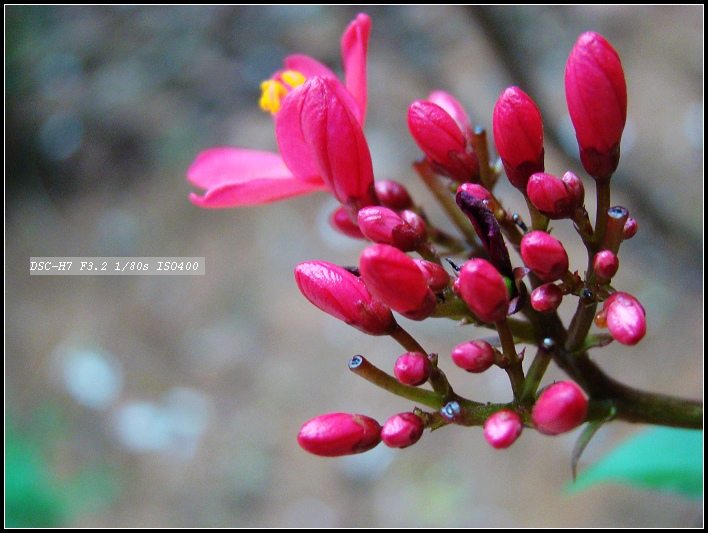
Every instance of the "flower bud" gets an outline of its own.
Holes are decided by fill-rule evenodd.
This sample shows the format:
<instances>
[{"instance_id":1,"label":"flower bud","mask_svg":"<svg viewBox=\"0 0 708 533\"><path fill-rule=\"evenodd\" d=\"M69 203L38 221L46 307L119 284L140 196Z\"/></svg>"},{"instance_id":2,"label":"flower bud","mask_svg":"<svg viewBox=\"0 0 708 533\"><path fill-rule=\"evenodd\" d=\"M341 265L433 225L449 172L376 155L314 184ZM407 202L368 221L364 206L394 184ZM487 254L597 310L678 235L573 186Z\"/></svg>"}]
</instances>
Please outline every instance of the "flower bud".
<instances>
[{"instance_id":1,"label":"flower bud","mask_svg":"<svg viewBox=\"0 0 708 533\"><path fill-rule=\"evenodd\" d=\"M505 449L512 445L522 432L523 426L522 420L516 412L507 409L493 413L486 421L484 425L484 436L488 443L495 449Z\"/></svg>"},{"instance_id":2,"label":"flower bud","mask_svg":"<svg viewBox=\"0 0 708 533\"><path fill-rule=\"evenodd\" d=\"M580 157L584 168L594 179L608 179L617 168L620 154L620 141L626 121L627 109L627 93L625 77L618 54L607 40L596 32L587 32L580 35L570 54L566 65L565 78L566 99L580 149Z\"/></svg>"},{"instance_id":3,"label":"flower bud","mask_svg":"<svg viewBox=\"0 0 708 533\"><path fill-rule=\"evenodd\" d=\"M483 259L476 258L466 262L460 270L459 285L461 296L476 316L485 323L496 323L506 318L509 305L509 297L506 284L502 276L492 264Z\"/></svg>"},{"instance_id":4,"label":"flower bud","mask_svg":"<svg viewBox=\"0 0 708 533\"><path fill-rule=\"evenodd\" d=\"M605 280L609 280L614 277L618 270L619 266L619 261L617 256L609 250L602 250L593 257L593 269L598 278Z\"/></svg>"},{"instance_id":5,"label":"flower bud","mask_svg":"<svg viewBox=\"0 0 708 533\"><path fill-rule=\"evenodd\" d=\"M454 119L465 137L467 137L469 132L472 130L469 117L466 111L460 102L450 94L444 91L436 90L429 94L427 101L440 106L448 115Z\"/></svg>"},{"instance_id":6,"label":"flower bud","mask_svg":"<svg viewBox=\"0 0 708 533\"><path fill-rule=\"evenodd\" d=\"M646 318L644 309L637 299L628 293L620 292L615 292L605 302L603 307L606 323L612 337L620 343L631 346L636 344L646 335Z\"/></svg>"},{"instance_id":7,"label":"flower bud","mask_svg":"<svg viewBox=\"0 0 708 533\"><path fill-rule=\"evenodd\" d=\"M415 386L421 385L427 381L432 371L432 364L429 358L425 354L418 352L407 352L399 357L396 361L394 368L394 375L399 382L406 385Z\"/></svg>"},{"instance_id":8,"label":"flower bud","mask_svg":"<svg viewBox=\"0 0 708 533\"><path fill-rule=\"evenodd\" d=\"M323 311L370 335L388 335L396 328L397 324L389 308L374 299L365 286L362 280L343 268L333 264L322 261L310 261L298 265L295 269L295 278L301 292L310 302Z\"/></svg>"},{"instance_id":9,"label":"flower bud","mask_svg":"<svg viewBox=\"0 0 708 533\"><path fill-rule=\"evenodd\" d=\"M389 418L384 424L381 431L381 438L385 445L392 448L404 448L415 444L421 437L424 430L424 424L421 418L411 412L405 412Z\"/></svg>"},{"instance_id":10,"label":"flower bud","mask_svg":"<svg viewBox=\"0 0 708 533\"><path fill-rule=\"evenodd\" d=\"M417 100L410 105L408 113L408 125L412 136L416 143L427 157L438 166L438 170L452 178L462 182L477 180L479 175L479 164L475 155L467 150L465 137L457 122L440 106L429 101Z\"/></svg>"},{"instance_id":11,"label":"flower bud","mask_svg":"<svg viewBox=\"0 0 708 533\"><path fill-rule=\"evenodd\" d=\"M584 198L584 188L581 180L571 172L566 172L561 179L546 173L535 173L530 177L527 187L527 194L533 205L543 214L549 218L554 220L566 218L571 218L575 210L583 204Z\"/></svg>"},{"instance_id":12,"label":"flower bud","mask_svg":"<svg viewBox=\"0 0 708 533\"><path fill-rule=\"evenodd\" d=\"M428 286L422 272L410 257L395 247L383 244L378 244L367 248L361 253L359 265L361 276L368 289L374 297L409 319L416 320L422 320L430 316L436 306L436 298Z\"/></svg>"},{"instance_id":13,"label":"flower bud","mask_svg":"<svg viewBox=\"0 0 708 533\"><path fill-rule=\"evenodd\" d=\"M520 253L525 265L529 268L544 282L552 282L562 278L568 270L569 264L568 256L562 244L548 233L541 231L532 231L523 237L520 246Z\"/></svg>"},{"instance_id":14,"label":"flower bud","mask_svg":"<svg viewBox=\"0 0 708 533\"><path fill-rule=\"evenodd\" d=\"M375 182L375 190L380 203L384 206L398 212L413 207L413 202L406 188L401 184L392 180L379 180Z\"/></svg>"},{"instance_id":15,"label":"flower bud","mask_svg":"<svg viewBox=\"0 0 708 533\"><path fill-rule=\"evenodd\" d=\"M549 313L557 310L561 303L563 296L562 290L556 285L552 283L546 283L533 290L530 297L532 307L537 311L543 313Z\"/></svg>"},{"instance_id":16,"label":"flower bud","mask_svg":"<svg viewBox=\"0 0 708 533\"><path fill-rule=\"evenodd\" d=\"M539 432L548 435L555 435L571 431L580 425L585 418L588 408L588 400L580 387L572 381L562 381L552 385L542 392L535 404L532 411L532 422Z\"/></svg>"},{"instance_id":17,"label":"flower bud","mask_svg":"<svg viewBox=\"0 0 708 533\"><path fill-rule=\"evenodd\" d=\"M331 226L340 233L349 237L359 239L366 239L359 228L349 217L346 210L342 207L338 207L330 216L329 221Z\"/></svg>"},{"instance_id":18,"label":"flower bud","mask_svg":"<svg viewBox=\"0 0 708 533\"><path fill-rule=\"evenodd\" d=\"M426 260L415 258L413 260L421 271L428 286L433 293L439 293L446 289L450 283L450 277L446 270L441 265Z\"/></svg>"},{"instance_id":19,"label":"flower bud","mask_svg":"<svg viewBox=\"0 0 708 533\"><path fill-rule=\"evenodd\" d=\"M543 127L540 111L531 98L518 87L509 87L503 91L495 106L493 114L493 130L494 140L498 153L501 158L508 178L513 186L525 193L529 177L536 172L542 172L544 168Z\"/></svg>"},{"instance_id":20,"label":"flower bud","mask_svg":"<svg viewBox=\"0 0 708 533\"><path fill-rule=\"evenodd\" d=\"M627 240L632 238L637 233L638 229L638 225L635 219L630 217L626 221L623 230L623 240Z\"/></svg>"},{"instance_id":21,"label":"flower bud","mask_svg":"<svg viewBox=\"0 0 708 533\"><path fill-rule=\"evenodd\" d=\"M306 422L300 429L297 439L300 446L306 451L315 455L326 457L332 457L356 454L370 450L381 442L381 427L376 420L363 415L343 413L331 413L318 416Z\"/></svg>"},{"instance_id":22,"label":"flower bud","mask_svg":"<svg viewBox=\"0 0 708 533\"><path fill-rule=\"evenodd\" d=\"M493 195L486 188L479 184L468 183L464 183L459 186L457 190L457 194L463 191L468 193L474 197L482 201L486 200L489 204L494 201Z\"/></svg>"},{"instance_id":23,"label":"flower bud","mask_svg":"<svg viewBox=\"0 0 708 533\"><path fill-rule=\"evenodd\" d=\"M475 340L463 343L457 346L452 350L451 357L455 365L471 373L482 373L489 369L495 362L495 353L494 349L488 342L481 340Z\"/></svg>"},{"instance_id":24,"label":"flower bud","mask_svg":"<svg viewBox=\"0 0 708 533\"><path fill-rule=\"evenodd\" d=\"M409 224L403 217L391 209L381 206L370 206L360 209L357 216L359 229L366 237L374 242L392 245L403 251L413 251L423 243L426 237L427 230L423 221L415 213L408 211L413 217L407 215L414 225Z\"/></svg>"}]
</instances>

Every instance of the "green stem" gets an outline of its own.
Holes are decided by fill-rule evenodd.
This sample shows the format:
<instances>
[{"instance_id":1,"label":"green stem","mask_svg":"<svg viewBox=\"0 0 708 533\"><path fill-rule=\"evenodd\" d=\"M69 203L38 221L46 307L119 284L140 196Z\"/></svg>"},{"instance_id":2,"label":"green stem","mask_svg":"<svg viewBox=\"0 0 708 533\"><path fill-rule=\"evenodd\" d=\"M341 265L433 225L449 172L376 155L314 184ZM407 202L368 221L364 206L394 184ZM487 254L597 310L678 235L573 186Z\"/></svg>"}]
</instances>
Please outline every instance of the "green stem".
<instances>
[{"instance_id":1,"label":"green stem","mask_svg":"<svg viewBox=\"0 0 708 533\"><path fill-rule=\"evenodd\" d=\"M593 255L599 251L600 247L604 240L605 236L607 221L607 213L610 206L611 197L610 184L610 179L604 180L595 180L596 186L597 205L595 231L593 242L593 246L591 251Z\"/></svg>"},{"instance_id":2,"label":"green stem","mask_svg":"<svg viewBox=\"0 0 708 533\"><path fill-rule=\"evenodd\" d=\"M435 392L420 388L402 384L393 377L383 371L372 364L361 355L357 355L352 358L349 363L349 367L351 371L381 388L398 396L427 406L438 410L448 402Z\"/></svg>"},{"instance_id":3,"label":"green stem","mask_svg":"<svg viewBox=\"0 0 708 533\"><path fill-rule=\"evenodd\" d=\"M390 335L393 339L397 341L401 346L409 352L418 352L422 353L427 356L428 354L418 342L405 330L398 324L395 329Z\"/></svg>"},{"instance_id":4,"label":"green stem","mask_svg":"<svg viewBox=\"0 0 708 533\"><path fill-rule=\"evenodd\" d=\"M517 353L513 336L506 318L494 324L498 331L503 353L508 362L508 366L504 368L509 377L513 393L515 399L519 399L522 385L523 387L524 377L522 365Z\"/></svg>"}]
</instances>

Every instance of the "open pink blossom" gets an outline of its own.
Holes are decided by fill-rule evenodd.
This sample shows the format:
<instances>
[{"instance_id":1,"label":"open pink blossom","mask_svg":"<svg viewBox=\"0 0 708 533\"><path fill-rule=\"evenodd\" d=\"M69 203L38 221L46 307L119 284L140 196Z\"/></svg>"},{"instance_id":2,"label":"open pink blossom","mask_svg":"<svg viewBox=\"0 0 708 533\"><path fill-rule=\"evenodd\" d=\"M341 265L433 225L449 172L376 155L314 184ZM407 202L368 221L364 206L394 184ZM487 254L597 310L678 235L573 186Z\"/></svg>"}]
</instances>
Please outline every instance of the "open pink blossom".
<instances>
[{"instance_id":1,"label":"open pink blossom","mask_svg":"<svg viewBox=\"0 0 708 533\"><path fill-rule=\"evenodd\" d=\"M231 147L217 147L200 153L187 171L187 180L207 192L202 196L192 192L190 199L195 205L208 208L221 208L263 204L316 192L336 189L339 184L329 176L321 174L322 166L330 163L322 154L307 152L298 158L287 158L271 152ZM325 96L342 123L353 119L356 124L343 129L316 127L310 137L326 132L326 138L320 140L319 147L323 147L322 143L334 145L344 136L363 126L366 109L366 62L371 20L366 14L359 14L350 24L342 36L341 45L345 79L342 85L332 71L320 62L306 55L291 55L284 60L284 68L263 84L264 97L260 105L272 112L276 122L276 136L281 153L293 146L290 136L294 126L291 119L284 121L279 119L281 109L291 97L303 99L303 95L299 88L313 78L328 79L327 83L314 86L320 97L320 109L331 109L323 104ZM364 151L361 145L362 134L355 133L357 156ZM352 159L351 151L341 151L338 155L345 155L334 162ZM317 97L312 98L312 85L310 89L309 107L318 107ZM364 168L364 177L358 181L368 188L368 171ZM289 123L289 127L278 127L279 122ZM363 167L371 165L363 158Z\"/></svg>"}]
</instances>

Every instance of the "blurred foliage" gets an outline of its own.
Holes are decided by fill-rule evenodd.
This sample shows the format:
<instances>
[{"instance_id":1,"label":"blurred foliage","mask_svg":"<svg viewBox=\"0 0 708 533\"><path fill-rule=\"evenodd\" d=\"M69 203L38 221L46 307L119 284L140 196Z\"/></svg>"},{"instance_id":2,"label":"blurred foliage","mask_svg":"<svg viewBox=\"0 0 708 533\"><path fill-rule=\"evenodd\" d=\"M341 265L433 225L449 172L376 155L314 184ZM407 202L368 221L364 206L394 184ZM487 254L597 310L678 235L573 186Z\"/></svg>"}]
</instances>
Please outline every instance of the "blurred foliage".
<instances>
[{"instance_id":1,"label":"blurred foliage","mask_svg":"<svg viewBox=\"0 0 708 533\"><path fill-rule=\"evenodd\" d=\"M583 471L574 484L568 486L568 490L572 493L578 492L592 486L607 483L621 483L644 489L674 492L689 498L701 498L703 494L703 431L658 427L653 427L625 441L595 464Z\"/></svg>"},{"instance_id":2,"label":"blurred foliage","mask_svg":"<svg viewBox=\"0 0 708 533\"><path fill-rule=\"evenodd\" d=\"M32 424L33 431L31 435L20 431L14 421L7 420L5 436L5 527L17 528L36 527L46 528L67 526L81 514L99 511L114 502L121 490L121 484L115 470L107 464L84 465L68 476L59 476L54 470L50 447L59 445L67 428L60 424L57 415L51 411L35 417Z\"/></svg>"}]
</instances>

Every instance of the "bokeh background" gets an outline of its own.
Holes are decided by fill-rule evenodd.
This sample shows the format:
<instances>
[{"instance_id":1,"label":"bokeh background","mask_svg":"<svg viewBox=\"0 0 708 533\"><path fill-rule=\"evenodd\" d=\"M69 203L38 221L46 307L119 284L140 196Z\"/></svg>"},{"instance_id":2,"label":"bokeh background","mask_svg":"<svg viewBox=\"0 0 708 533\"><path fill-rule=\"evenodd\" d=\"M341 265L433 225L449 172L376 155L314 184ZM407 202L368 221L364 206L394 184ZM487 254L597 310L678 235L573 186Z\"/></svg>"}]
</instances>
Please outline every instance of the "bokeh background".
<instances>
[{"instance_id":1,"label":"bokeh background","mask_svg":"<svg viewBox=\"0 0 708 533\"><path fill-rule=\"evenodd\" d=\"M359 352L383 368L391 368L401 349L390 339L368 337L315 309L299 294L291 273L298 262L316 259L354 265L363 244L336 235L325 223L335 204L324 194L256 208L210 211L189 204L185 170L201 149L224 145L276 150L271 119L258 109L259 82L276 70L288 53L307 53L340 70L339 36L358 10L373 16L369 63L369 112L366 128L377 178L400 179L440 225L445 223L409 166L420 154L406 131L406 106L437 88L454 93L467 107L475 123L490 128L494 101L507 85L519 85L537 102L544 116L548 172L560 175L570 168L582 175L564 100L563 65L578 34L591 28L605 35L620 53L628 80L629 114L619 171L613 179L613 203L627 206L641 227L637 236L623 246L617 286L636 295L648 310L649 332L638 348L612 346L592 354L598 364L623 382L659 392L701 399L703 392L703 7L40 7L6 6L6 520L15 525L107 527L438 526L637 527L702 525L702 504L679 496L608 485L570 496L563 491L570 478L570 453L577 433L549 439L529 430L507 451L494 451L484 442L481 430L452 427L426 434L416 446L395 452L384 447L350 458L320 459L301 451L294 440L301 423L317 414L339 410L367 414L381 421L414 405L380 391L347 371L347 359ZM206 276L29 277L29 256L205 256ZM510 392L502 371L471 376L454 368L446 355L457 343L485 335L485 331L432 319L419 324L402 321L427 349L438 353L457 392L480 401L507 401ZM603 429L586 449L581 468L642 428L617 422ZM567 242L578 242L567 222L557 222L553 231ZM498 195L514 206L518 195L502 183ZM547 381L563 375L552 368Z\"/></svg>"}]
</instances>

